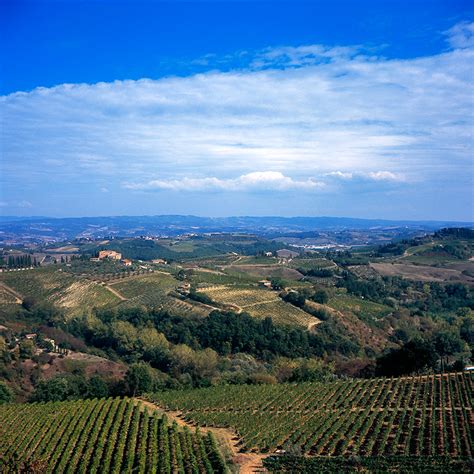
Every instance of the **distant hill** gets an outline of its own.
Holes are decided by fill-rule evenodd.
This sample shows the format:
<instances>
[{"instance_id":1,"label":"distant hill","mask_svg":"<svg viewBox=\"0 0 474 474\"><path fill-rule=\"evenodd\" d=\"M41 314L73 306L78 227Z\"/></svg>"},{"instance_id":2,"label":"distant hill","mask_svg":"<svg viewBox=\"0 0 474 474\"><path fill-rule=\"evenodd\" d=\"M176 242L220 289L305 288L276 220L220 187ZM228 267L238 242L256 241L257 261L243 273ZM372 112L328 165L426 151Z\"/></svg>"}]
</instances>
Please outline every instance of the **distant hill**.
<instances>
[{"instance_id":1,"label":"distant hill","mask_svg":"<svg viewBox=\"0 0 474 474\"><path fill-rule=\"evenodd\" d=\"M396 229L431 232L446 227L474 227L473 222L425 221L395 221L379 219L363 219L340 217L280 217L276 216L254 217L249 216L212 218L207 217L172 215L162 215L160 216L117 216L66 218L34 217L16 217L8 216L0 217L0 228L3 242L14 238L29 239L42 239L63 240L77 238L97 238L115 236L130 237L146 235L161 235L174 236L186 233L202 234L207 233L234 232L253 233L266 236L299 232L383 229Z\"/></svg>"}]
</instances>

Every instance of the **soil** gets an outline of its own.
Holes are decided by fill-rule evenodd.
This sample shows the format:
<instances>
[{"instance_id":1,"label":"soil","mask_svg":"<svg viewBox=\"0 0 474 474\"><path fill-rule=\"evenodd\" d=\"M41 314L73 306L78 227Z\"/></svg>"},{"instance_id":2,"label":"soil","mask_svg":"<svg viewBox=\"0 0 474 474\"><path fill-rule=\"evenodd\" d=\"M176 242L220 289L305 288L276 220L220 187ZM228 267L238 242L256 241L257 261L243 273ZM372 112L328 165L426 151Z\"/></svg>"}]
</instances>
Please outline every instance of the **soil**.
<instances>
[{"instance_id":1,"label":"soil","mask_svg":"<svg viewBox=\"0 0 474 474\"><path fill-rule=\"evenodd\" d=\"M104 285L104 289L105 288L120 299L121 301L125 301L127 299L122 295L118 292L118 291L114 289L110 286L106 285Z\"/></svg>"},{"instance_id":2,"label":"soil","mask_svg":"<svg viewBox=\"0 0 474 474\"><path fill-rule=\"evenodd\" d=\"M222 446L225 454L229 453L232 459L232 463L237 467L240 474L249 474L257 472L267 472L263 466L263 460L267 455L255 453L240 452L239 444L241 440L237 434L232 430L228 428L202 427L198 427L202 433L212 432L216 438L220 446ZM141 404L151 409L165 414L170 420L175 421L180 426L187 427L194 430L197 426L189 423L184 420L181 412L177 411L168 411L153 403L140 398L136 398Z\"/></svg>"},{"instance_id":3,"label":"soil","mask_svg":"<svg viewBox=\"0 0 474 474\"><path fill-rule=\"evenodd\" d=\"M15 290L7 285L3 282L0 282L0 286L8 293L9 293L15 298L15 302L19 304L23 303L22 302L23 297Z\"/></svg>"},{"instance_id":4,"label":"soil","mask_svg":"<svg viewBox=\"0 0 474 474\"><path fill-rule=\"evenodd\" d=\"M401 263L370 263L370 267L372 268L382 275L391 276L400 276L409 279L421 281L427 281L442 282L446 281L455 282L462 282L470 285L474 285L474 278L464 275L461 271L452 268L434 267L426 265L417 265Z\"/></svg>"}]
</instances>

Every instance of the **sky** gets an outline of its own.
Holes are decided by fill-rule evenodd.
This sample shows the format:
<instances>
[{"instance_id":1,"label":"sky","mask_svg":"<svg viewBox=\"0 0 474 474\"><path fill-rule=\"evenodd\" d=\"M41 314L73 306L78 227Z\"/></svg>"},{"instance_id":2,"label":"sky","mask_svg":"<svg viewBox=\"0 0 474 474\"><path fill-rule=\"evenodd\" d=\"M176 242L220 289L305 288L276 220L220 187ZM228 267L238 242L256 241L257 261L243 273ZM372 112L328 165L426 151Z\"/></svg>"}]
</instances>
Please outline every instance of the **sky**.
<instances>
[{"instance_id":1,"label":"sky","mask_svg":"<svg viewBox=\"0 0 474 474\"><path fill-rule=\"evenodd\" d=\"M186 214L209 216L249 215L332 216L397 219L474 221L474 89L474 3L460 0L362 1L224 1L0 0L0 212L4 215L76 216Z\"/></svg>"}]
</instances>

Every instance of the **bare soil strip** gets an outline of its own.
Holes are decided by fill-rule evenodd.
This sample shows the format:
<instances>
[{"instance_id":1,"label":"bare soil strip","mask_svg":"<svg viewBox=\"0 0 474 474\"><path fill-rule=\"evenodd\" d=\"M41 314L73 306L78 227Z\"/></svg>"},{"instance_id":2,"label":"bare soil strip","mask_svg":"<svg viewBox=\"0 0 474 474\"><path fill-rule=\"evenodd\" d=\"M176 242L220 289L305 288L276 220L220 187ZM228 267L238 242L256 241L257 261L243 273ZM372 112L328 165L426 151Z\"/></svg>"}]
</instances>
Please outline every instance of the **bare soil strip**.
<instances>
[{"instance_id":1,"label":"bare soil strip","mask_svg":"<svg viewBox=\"0 0 474 474\"><path fill-rule=\"evenodd\" d=\"M15 296L15 302L19 304L22 304L23 298L23 296L15 290L9 286L4 283L5 282L0 282L0 286L7 292L10 293L14 298Z\"/></svg>"},{"instance_id":2,"label":"bare soil strip","mask_svg":"<svg viewBox=\"0 0 474 474\"><path fill-rule=\"evenodd\" d=\"M120 300L125 301L128 299L126 298L122 295L116 290L112 288L112 287L108 285L104 285L104 289L105 288L120 299Z\"/></svg>"},{"instance_id":3,"label":"bare soil strip","mask_svg":"<svg viewBox=\"0 0 474 474\"><path fill-rule=\"evenodd\" d=\"M204 427L198 426L202 433L212 432L222 447L231 455L233 464L238 467L239 474L250 474L258 472L267 472L263 466L263 460L267 455L256 453L247 453L241 452L239 447L240 439L236 433L232 430L227 428ZM179 426L187 427L193 431L197 426L189 423L184 420L181 412L177 411L169 411L164 409L158 405L140 398L136 398L136 400L146 407L164 414L172 421L176 421Z\"/></svg>"}]
</instances>

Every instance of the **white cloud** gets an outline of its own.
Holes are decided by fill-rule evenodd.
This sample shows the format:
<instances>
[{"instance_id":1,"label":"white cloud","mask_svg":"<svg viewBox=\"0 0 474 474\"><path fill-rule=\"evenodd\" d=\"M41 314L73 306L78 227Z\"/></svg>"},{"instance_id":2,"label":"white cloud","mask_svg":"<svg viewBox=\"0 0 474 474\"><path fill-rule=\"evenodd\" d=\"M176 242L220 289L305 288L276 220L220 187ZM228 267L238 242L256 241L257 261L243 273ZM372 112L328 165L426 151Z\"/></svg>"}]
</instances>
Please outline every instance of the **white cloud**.
<instances>
[{"instance_id":1,"label":"white cloud","mask_svg":"<svg viewBox=\"0 0 474 474\"><path fill-rule=\"evenodd\" d=\"M364 181L362 180L382 181L405 182L406 180L405 176L400 173L395 173L388 171L383 171L361 172L355 173L349 172L336 171L327 173L323 176L338 179L346 181L353 180Z\"/></svg>"},{"instance_id":2,"label":"white cloud","mask_svg":"<svg viewBox=\"0 0 474 474\"><path fill-rule=\"evenodd\" d=\"M472 83L472 24L461 23L450 30L449 38L454 49L433 56L399 60L382 58L358 47L329 48L322 45L271 48L251 54L250 67L229 72L214 71L192 76L92 84L68 84L0 97L0 112L3 118L2 143L2 178L6 184L18 183L39 191L51 175L67 189L85 189L93 183L98 191L105 181L112 188L129 182L128 189L218 189L316 190L326 181L335 187L366 180L383 188L393 182L438 182L448 178L453 182L466 176L466 169L472 169L473 88Z\"/></svg>"},{"instance_id":3,"label":"white cloud","mask_svg":"<svg viewBox=\"0 0 474 474\"><path fill-rule=\"evenodd\" d=\"M454 48L470 48L474 47L474 22L468 22L466 21L458 23L451 28L446 31L445 33L448 39L449 44Z\"/></svg>"},{"instance_id":4,"label":"white cloud","mask_svg":"<svg viewBox=\"0 0 474 474\"><path fill-rule=\"evenodd\" d=\"M180 179L164 180L152 180L145 183L129 183L124 185L125 188L137 190L159 190L190 191L188 192L215 190L240 192L245 191L286 191L292 189L297 189L303 191L317 190L323 188L325 184L312 179L296 180L286 176L279 172L271 171L266 171L262 172L252 172L233 179L220 179L215 177L197 178L191 178L185 177Z\"/></svg>"},{"instance_id":5,"label":"white cloud","mask_svg":"<svg viewBox=\"0 0 474 474\"><path fill-rule=\"evenodd\" d=\"M394 173L387 171L378 171L376 172L372 172L368 173L368 177L373 180L376 181L402 181L405 179L402 175Z\"/></svg>"},{"instance_id":6,"label":"white cloud","mask_svg":"<svg viewBox=\"0 0 474 474\"><path fill-rule=\"evenodd\" d=\"M327 173L324 175L328 177L335 178L345 180L351 180L354 176L354 174L350 172L334 171L332 172Z\"/></svg>"},{"instance_id":7,"label":"white cloud","mask_svg":"<svg viewBox=\"0 0 474 474\"><path fill-rule=\"evenodd\" d=\"M362 47L328 47L321 45L304 45L296 47L292 46L287 46L268 48L262 50L256 54L251 63L253 67L259 68L270 67L297 67L328 63L335 61L346 60L363 51Z\"/></svg>"}]
</instances>

